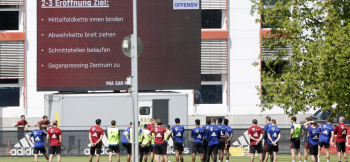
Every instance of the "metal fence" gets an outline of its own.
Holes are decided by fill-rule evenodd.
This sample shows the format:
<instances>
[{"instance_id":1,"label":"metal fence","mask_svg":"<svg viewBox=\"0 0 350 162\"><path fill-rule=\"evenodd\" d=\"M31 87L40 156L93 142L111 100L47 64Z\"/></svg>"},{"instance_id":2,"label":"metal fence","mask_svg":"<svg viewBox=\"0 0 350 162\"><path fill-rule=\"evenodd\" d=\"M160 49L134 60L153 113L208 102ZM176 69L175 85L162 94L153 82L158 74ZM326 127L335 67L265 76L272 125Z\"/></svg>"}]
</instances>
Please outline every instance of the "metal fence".
<instances>
[{"instance_id":1,"label":"metal fence","mask_svg":"<svg viewBox=\"0 0 350 162\"><path fill-rule=\"evenodd\" d=\"M29 130L25 131L9 130L2 130L0 133L0 156L33 156L33 144L28 140L30 131ZM63 143L62 156L82 156L90 154L88 145L89 143L89 137L88 139L89 130L88 129L84 130L62 130ZM243 156L249 154L249 140L248 133L246 128L234 128L233 131L233 137L231 141L230 148L230 155L236 155ZM290 153L290 146L289 137L290 129L284 128L280 128L281 132L281 138L279 142L279 153ZM184 146L184 154L192 154L191 149L192 146L191 129L186 129L184 133L184 138L183 142ZM108 154L108 140L106 136L104 136L102 141L103 141L102 155ZM168 145L168 154L175 154L172 142L170 138ZM126 149L120 145L120 150L121 155L126 155ZM304 138L301 139L302 147L304 143ZM48 141L46 141L46 147L48 150ZM122 134L123 130L120 130L120 134Z\"/></svg>"}]
</instances>

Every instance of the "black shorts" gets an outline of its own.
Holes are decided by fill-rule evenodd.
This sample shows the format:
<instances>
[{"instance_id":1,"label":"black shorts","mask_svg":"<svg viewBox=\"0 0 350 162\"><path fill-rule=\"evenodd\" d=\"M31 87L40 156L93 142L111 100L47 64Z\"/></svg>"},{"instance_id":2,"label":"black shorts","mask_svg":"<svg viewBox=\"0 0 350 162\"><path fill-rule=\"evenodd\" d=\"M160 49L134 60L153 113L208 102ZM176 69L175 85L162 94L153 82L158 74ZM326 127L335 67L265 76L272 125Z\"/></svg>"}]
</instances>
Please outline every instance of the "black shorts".
<instances>
[{"instance_id":1,"label":"black shorts","mask_svg":"<svg viewBox=\"0 0 350 162\"><path fill-rule=\"evenodd\" d=\"M207 139L203 139L203 150L207 150L208 148L208 143Z\"/></svg>"},{"instance_id":2,"label":"black shorts","mask_svg":"<svg viewBox=\"0 0 350 162\"><path fill-rule=\"evenodd\" d=\"M50 146L49 153L50 154L61 154L61 146Z\"/></svg>"},{"instance_id":3,"label":"black shorts","mask_svg":"<svg viewBox=\"0 0 350 162\"><path fill-rule=\"evenodd\" d=\"M221 138L219 140L219 144L218 148L219 146L219 150L224 150L225 148L225 139Z\"/></svg>"},{"instance_id":4,"label":"black shorts","mask_svg":"<svg viewBox=\"0 0 350 162\"><path fill-rule=\"evenodd\" d=\"M126 148L127 150L127 154L131 154L132 153L131 148L132 148L131 143L122 143L122 146Z\"/></svg>"},{"instance_id":5,"label":"black shorts","mask_svg":"<svg viewBox=\"0 0 350 162\"><path fill-rule=\"evenodd\" d=\"M211 155L212 153L217 154L219 145L215 145L209 146L208 144L208 155Z\"/></svg>"},{"instance_id":6,"label":"black shorts","mask_svg":"<svg viewBox=\"0 0 350 162\"><path fill-rule=\"evenodd\" d=\"M308 149L309 147L309 155L318 155L318 145L307 144L309 145Z\"/></svg>"},{"instance_id":7,"label":"black shorts","mask_svg":"<svg viewBox=\"0 0 350 162\"><path fill-rule=\"evenodd\" d=\"M293 138L289 140L291 141L290 145L290 149L300 149L300 138Z\"/></svg>"},{"instance_id":8,"label":"black shorts","mask_svg":"<svg viewBox=\"0 0 350 162\"><path fill-rule=\"evenodd\" d=\"M225 150L229 151L230 145L230 141L228 141L228 144L226 149ZM261 144L260 143L260 145L261 145Z\"/></svg>"},{"instance_id":9,"label":"black shorts","mask_svg":"<svg viewBox=\"0 0 350 162\"><path fill-rule=\"evenodd\" d=\"M102 145L95 145L94 147L90 147L90 155L94 155L95 154L95 150L96 150L96 154L101 154L101 151Z\"/></svg>"},{"instance_id":10,"label":"black shorts","mask_svg":"<svg viewBox=\"0 0 350 162\"><path fill-rule=\"evenodd\" d=\"M338 152L343 152L344 154L346 150L345 146L345 142L341 143L336 142L336 145L338 149L337 148Z\"/></svg>"},{"instance_id":11,"label":"black shorts","mask_svg":"<svg viewBox=\"0 0 350 162\"><path fill-rule=\"evenodd\" d=\"M330 144L325 142L319 142L319 144L318 144L320 147L321 149L324 145L325 148L330 148Z\"/></svg>"},{"instance_id":12,"label":"black shorts","mask_svg":"<svg viewBox=\"0 0 350 162\"><path fill-rule=\"evenodd\" d=\"M277 146L276 146L268 144L267 148L267 152L271 153L272 152L278 152L279 150L278 144Z\"/></svg>"},{"instance_id":13,"label":"black shorts","mask_svg":"<svg viewBox=\"0 0 350 162\"><path fill-rule=\"evenodd\" d=\"M192 153L198 153L196 152L200 153L203 153L203 144L198 142L196 142L192 144Z\"/></svg>"},{"instance_id":14,"label":"black shorts","mask_svg":"<svg viewBox=\"0 0 350 162\"><path fill-rule=\"evenodd\" d=\"M109 152L111 152L114 153L112 152L116 153L120 153L120 150L119 145L117 146L109 146L108 148Z\"/></svg>"},{"instance_id":15,"label":"black shorts","mask_svg":"<svg viewBox=\"0 0 350 162\"><path fill-rule=\"evenodd\" d=\"M182 143L180 143L175 140L174 143L174 150L183 151L183 147Z\"/></svg>"},{"instance_id":16,"label":"black shorts","mask_svg":"<svg viewBox=\"0 0 350 162\"><path fill-rule=\"evenodd\" d=\"M155 144L155 149L154 147L155 151L155 154L160 155L166 155L165 146L165 144Z\"/></svg>"},{"instance_id":17,"label":"black shorts","mask_svg":"<svg viewBox=\"0 0 350 162\"><path fill-rule=\"evenodd\" d=\"M43 147L41 148L34 148L33 154L38 154L40 150L40 153L44 153L42 154L46 153L46 149Z\"/></svg>"},{"instance_id":18,"label":"black shorts","mask_svg":"<svg viewBox=\"0 0 350 162\"><path fill-rule=\"evenodd\" d=\"M262 145L260 144L258 145L250 145L250 148L249 153L254 154L257 152L258 153L262 153L263 152Z\"/></svg>"},{"instance_id":19,"label":"black shorts","mask_svg":"<svg viewBox=\"0 0 350 162\"><path fill-rule=\"evenodd\" d=\"M149 146L149 151L152 153L154 150L154 145L151 144L151 146Z\"/></svg>"},{"instance_id":20,"label":"black shorts","mask_svg":"<svg viewBox=\"0 0 350 162\"><path fill-rule=\"evenodd\" d=\"M147 155L149 153L150 149L151 146L147 146L143 147L140 149L140 153Z\"/></svg>"}]
</instances>

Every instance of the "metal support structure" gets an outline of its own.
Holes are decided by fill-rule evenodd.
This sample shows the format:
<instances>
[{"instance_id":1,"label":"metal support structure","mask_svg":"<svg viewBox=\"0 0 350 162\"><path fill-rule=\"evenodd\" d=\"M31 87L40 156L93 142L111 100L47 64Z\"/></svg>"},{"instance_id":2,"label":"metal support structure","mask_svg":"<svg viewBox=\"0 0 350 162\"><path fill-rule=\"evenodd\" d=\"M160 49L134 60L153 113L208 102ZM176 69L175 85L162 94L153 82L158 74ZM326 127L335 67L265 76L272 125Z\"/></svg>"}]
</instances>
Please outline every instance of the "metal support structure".
<instances>
[{"instance_id":1,"label":"metal support structure","mask_svg":"<svg viewBox=\"0 0 350 162\"><path fill-rule=\"evenodd\" d=\"M139 145L138 136L138 63L137 42L137 0L133 0L133 34L131 38L132 42L131 41L132 51L131 69L132 71L132 87L133 107L133 117L132 142L132 162L138 162L138 154L139 150L138 143Z\"/></svg>"}]
</instances>

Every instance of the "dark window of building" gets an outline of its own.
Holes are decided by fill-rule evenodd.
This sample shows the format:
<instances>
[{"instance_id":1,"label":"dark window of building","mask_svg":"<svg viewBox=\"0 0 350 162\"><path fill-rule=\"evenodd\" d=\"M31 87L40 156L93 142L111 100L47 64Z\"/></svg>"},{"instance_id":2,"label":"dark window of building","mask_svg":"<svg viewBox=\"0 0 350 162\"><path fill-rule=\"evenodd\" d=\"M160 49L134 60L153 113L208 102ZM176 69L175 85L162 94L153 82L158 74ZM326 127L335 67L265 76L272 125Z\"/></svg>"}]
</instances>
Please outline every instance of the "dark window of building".
<instances>
[{"instance_id":1,"label":"dark window of building","mask_svg":"<svg viewBox=\"0 0 350 162\"><path fill-rule=\"evenodd\" d=\"M18 79L0 79L0 84L18 84L18 82L19 84Z\"/></svg>"},{"instance_id":2,"label":"dark window of building","mask_svg":"<svg viewBox=\"0 0 350 162\"><path fill-rule=\"evenodd\" d=\"M18 30L19 28L19 11L0 11L0 30Z\"/></svg>"},{"instance_id":3,"label":"dark window of building","mask_svg":"<svg viewBox=\"0 0 350 162\"><path fill-rule=\"evenodd\" d=\"M266 23L264 19L264 15L261 15L261 28L272 28L276 26L275 24L270 23Z\"/></svg>"},{"instance_id":4,"label":"dark window of building","mask_svg":"<svg viewBox=\"0 0 350 162\"><path fill-rule=\"evenodd\" d=\"M284 66L288 64L290 62L288 61L281 61L278 63L274 65L275 64L271 63L271 69L268 67L267 66L265 62L263 60L262 63L262 70L266 72L271 71L272 73L272 70L275 72L277 77L280 77L282 75L284 68Z\"/></svg>"},{"instance_id":5,"label":"dark window of building","mask_svg":"<svg viewBox=\"0 0 350 162\"><path fill-rule=\"evenodd\" d=\"M201 81L221 81L221 74L202 74L201 77Z\"/></svg>"},{"instance_id":6,"label":"dark window of building","mask_svg":"<svg viewBox=\"0 0 350 162\"><path fill-rule=\"evenodd\" d=\"M16 5L0 5L0 8L18 8L18 6Z\"/></svg>"},{"instance_id":7,"label":"dark window of building","mask_svg":"<svg viewBox=\"0 0 350 162\"><path fill-rule=\"evenodd\" d=\"M140 115L149 115L150 113L150 107L140 107L140 113L139 111Z\"/></svg>"},{"instance_id":8,"label":"dark window of building","mask_svg":"<svg viewBox=\"0 0 350 162\"><path fill-rule=\"evenodd\" d=\"M18 87L0 87L0 107L15 106L20 106L20 88Z\"/></svg>"},{"instance_id":9,"label":"dark window of building","mask_svg":"<svg viewBox=\"0 0 350 162\"><path fill-rule=\"evenodd\" d=\"M266 5L275 5L276 1L277 0L263 0L265 6Z\"/></svg>"},{"instance_id":10,"label":"dark window of building","mask_svg":"<svg viewBox=\"0 0 350 162\"><path fill-rule=\"evenodd\" d=\"M202 85L201 88L201 90L195 90L195 104L222 104L222 97L223 93L222 91L223 85Z\"/></svg>"},{"instance_id":11,"label":"dark window of building","mask_svg":"<svg viewBox=\"0 0 350 162\"><path fill-rule=\"evenodd\" d=\"M222 10L201 10L202 27L203 28L221 28L222 26Z\"/></svg>"}]
</instances>

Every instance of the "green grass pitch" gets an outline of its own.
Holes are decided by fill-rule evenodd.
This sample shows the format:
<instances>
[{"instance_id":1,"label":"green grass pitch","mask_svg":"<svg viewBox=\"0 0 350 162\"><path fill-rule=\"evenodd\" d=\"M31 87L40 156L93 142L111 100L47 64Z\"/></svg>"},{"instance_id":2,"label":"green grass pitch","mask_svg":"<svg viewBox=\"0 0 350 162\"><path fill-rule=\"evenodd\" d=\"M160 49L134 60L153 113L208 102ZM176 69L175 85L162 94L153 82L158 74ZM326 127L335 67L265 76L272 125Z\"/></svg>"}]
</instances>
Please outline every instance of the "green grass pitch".
<instances>
[{"instance_id":1,"label":"green grass pitch","mask_svg":"<svg viewBox=\"0 0 350 162\"><path fill-rule=\"evenodd\" d=\"M3 162L32 162L34 161L34 157L0 157L0 161ZM77 157L71 156L65 156L61 157L61 162L87 162L89 158L88 156L81 156ZM250 160L250 156L240 156L242 157L235 156L231 156L230 158L230 162L249 162ZM291 162L291 155L289 154L281 154L277 156L277 161L280 162ZM184 162L191 162L191 156L189 155L185 155L184 158ZM108 156L101 156L100 161L101 162L108 162ZM170 162L176 162L175 160L175 156L173 155L169 155L168 157ZM337 156L335 155L331 155L331 162L337 162ZM44 157L40 156L38 160L40 162L45 162L46 160ZM326 162L326 160L325 155L321 155L321 162ZM121 162L126 162L126 156L121 156ZM199 156L196 156L196 162L200 162ZM258 158L259 157L255 156L255 162L259 162ZM115 155L112 160L114 161L112 162L116 162L116 160ZM311 162L311 158L309 155L308 162ZM56 158L54 157L53 161L56 162ZM95 162L95 158L94 156L93 162ZM150 162L149 158L148 157L148 162ZM302 156L302 162L303 160L303 154ZM343 159L342 157L342 161L344 161ZM226 160L223 161L226 162Z\"/></svg>"}]
</instances>

